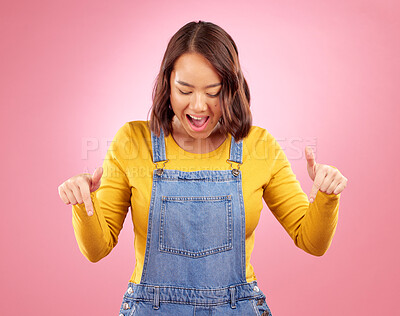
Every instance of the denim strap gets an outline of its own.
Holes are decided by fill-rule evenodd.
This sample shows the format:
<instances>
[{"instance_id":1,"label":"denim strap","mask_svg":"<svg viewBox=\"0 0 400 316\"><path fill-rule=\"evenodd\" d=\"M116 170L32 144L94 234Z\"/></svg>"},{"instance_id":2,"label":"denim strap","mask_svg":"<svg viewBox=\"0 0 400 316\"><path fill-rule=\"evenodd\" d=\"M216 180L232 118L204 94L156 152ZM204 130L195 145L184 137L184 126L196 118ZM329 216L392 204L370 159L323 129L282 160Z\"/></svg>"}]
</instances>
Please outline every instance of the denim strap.
<instances>
[{"instance_id":1,"label":"denim strap","mask_svg":"<svg viewBox=\"0 0 400 316\"><path fill-rule=\"evenodd\" d=\"M242 153L243 141L236 142L233 136L231 137L230 156L230 160L241 164L242 162Z\"/></svg>"},{"instance_id":2,"label":"denim strap","mask_svg":"<svg viewBox=\"0 0 400 316\"><path fill-rule=\"evenodd\" d=\"M236 302L235 293L236 288L233 286L229 288L230 296L230 298L231 308L234 309L236 308Z\"/></svg>"},{"instance_id":3,"label":"denim strap","mask_svg":"<svg viewBox=\"0 0 400 316\"><path fill-rule=\"evenodd\" d=\"M153 308L155 309L159 309L160 297L160 290L159 286L155 286L154 289L154 299Z\"/></svg>"},{"instance_id":4,"label":"denim strap","mask_svg":"<svg viewBox=\"0 0 400 316\"><path fill-rule=\"evenodd\" d=\"M164 133L162 129L160 131L160 136L158 137L151 131L152 146L153 158L153 163L162 161L166 161L166 155L165 144ZM236 142L233 136L231 136L230 156L229 160L242 164L242 155L243 141Z\"/></svg>"},{"instance_id":5,"label":"denim strap","mask_svg":"<svg viewBox=\"0 0 400 316\"><path fill-rule=\"evenodd\" d=\"M164 137L164 133L162 127L160 130L160 137L158 137L151 131L152 146L153 158L153 163L154 163L167 160L166 159L166 154Z\"/></svg>"}]
</instances>

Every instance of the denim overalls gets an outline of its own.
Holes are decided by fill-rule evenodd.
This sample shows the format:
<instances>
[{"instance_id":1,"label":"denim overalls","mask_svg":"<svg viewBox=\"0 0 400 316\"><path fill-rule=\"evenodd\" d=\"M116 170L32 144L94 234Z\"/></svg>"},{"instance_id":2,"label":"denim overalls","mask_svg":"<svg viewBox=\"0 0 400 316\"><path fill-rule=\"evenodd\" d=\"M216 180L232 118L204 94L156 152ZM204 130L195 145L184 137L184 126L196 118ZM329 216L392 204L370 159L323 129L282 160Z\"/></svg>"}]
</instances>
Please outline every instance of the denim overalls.
<instances>
[{"instance_id":1,"label":"denim overalls","mask_svg":"<svg viewBox=\"0 0 400 316\"><path fill-rule=\"evenodd\" d=\"M124 295L119 315L142 316L156 315L165 316L208 315L264 316L271 315L263 294L255 281L247 283L245 269L245 213L242 192L242 177L239 168L242 163L242 141L237 143L231 137L230 156L228 162L231 166L231 170L204 170L188 172L164 169L167 162L163 130L158 138L151 132L153 163L157 166L153 173L153 181L148 223L146 248L141 284L129 283L128 288Z\"/></svg>"}]
</instances>

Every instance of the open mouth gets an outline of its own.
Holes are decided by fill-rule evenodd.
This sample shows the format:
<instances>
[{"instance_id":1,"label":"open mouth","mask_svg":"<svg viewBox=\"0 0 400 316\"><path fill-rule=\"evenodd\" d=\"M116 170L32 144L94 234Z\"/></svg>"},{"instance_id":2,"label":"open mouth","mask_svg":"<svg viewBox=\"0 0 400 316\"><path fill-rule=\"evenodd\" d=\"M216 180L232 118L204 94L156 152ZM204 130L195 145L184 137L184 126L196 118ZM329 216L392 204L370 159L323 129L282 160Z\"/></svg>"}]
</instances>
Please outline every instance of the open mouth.
<instances>
[{"instance_id":1,"label":"open mouth","mask_svg":"<svg viewBox=\"0 0 400 316\"><path fill-rule=\"evenodd\" d=\"M209 120L209 116L206 116L197 118L197 117L186 114L188 121L193 130L198 131L202 131L206 127Z\"/></svg>"}]
</instances>

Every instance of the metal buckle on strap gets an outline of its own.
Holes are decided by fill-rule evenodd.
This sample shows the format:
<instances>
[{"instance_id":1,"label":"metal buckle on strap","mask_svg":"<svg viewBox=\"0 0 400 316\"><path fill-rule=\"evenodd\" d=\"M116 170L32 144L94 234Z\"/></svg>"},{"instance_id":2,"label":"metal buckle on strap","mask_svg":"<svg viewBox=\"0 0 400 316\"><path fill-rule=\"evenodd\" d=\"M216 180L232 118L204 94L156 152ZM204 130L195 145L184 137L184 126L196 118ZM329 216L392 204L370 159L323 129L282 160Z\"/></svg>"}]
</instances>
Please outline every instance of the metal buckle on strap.
<instances>
[{"instance_id":1,"label":"metal buckle on strap","mask_svg":"<svg viewBox=\"0 0 400 316\"><path fill-rule=\"evenodd\" d=\"M163 174L163 169L165 166L165 164L170 160L168 159L164 161L161 161L154 163L156 167L156 173L159 177L160 176ZM162 163L162 166L157 165L160 163Z\"/></svg>"},{"instance_id":2,"label":"metal buckle on strap","mask_svg":"<svg viewBox=\"0 0 400 316\"><path fill-rule=\"evenodd\" d=\"M232 169L232 173L235 177L239 175L240 164L241 166L242 164L243 163L239 163L228 159L226 161L230 164ZM237 167L235 168L234 169L233 164L237 164Z\"/></svg>"}]
</instances>

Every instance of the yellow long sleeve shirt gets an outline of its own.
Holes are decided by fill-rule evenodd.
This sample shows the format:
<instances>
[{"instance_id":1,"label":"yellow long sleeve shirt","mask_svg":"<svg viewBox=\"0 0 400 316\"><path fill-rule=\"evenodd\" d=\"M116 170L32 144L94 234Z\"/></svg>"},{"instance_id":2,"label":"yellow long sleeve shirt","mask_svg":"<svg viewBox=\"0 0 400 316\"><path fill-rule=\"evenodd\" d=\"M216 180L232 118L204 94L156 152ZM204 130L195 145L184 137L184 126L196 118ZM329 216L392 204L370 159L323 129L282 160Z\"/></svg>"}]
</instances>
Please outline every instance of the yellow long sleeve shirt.
<instances>
[{"instance_id":1,"label":"yellow long sleeve shirt","mask_svg":"<svg viewBox=\"0 0 400 316\"><path fill-rule=\"evenodd\" d=\"M130 206L134 230L134 245L136 261L133 273L129 281L135 283L140 283L142 272L146 246L148 216L150 204L152 183L152 174L155 167L152 161L151 133L147 121L132 121L124 124L117 132L108 150L103 163L103 173L99 189L91 193L94 210L94 216L87 216L84 204L72 205L72 219L75 235L80 249L84 256L92 262L96 262L109 254L118 241L118 236ZM282 148L272 135L263 128L252 126L250 133L243 141L243 163L240 167L242 174L242 187L245 210L246 234L246 276L248 283L256 279L250 259L254 244L255 232L263 206L262 199L293 240L296 246L311 254L318 256L324 254L330 245L337 225L340 194L328 194L318 191L315 201L309 204L307 195L303 191ZM165 140L168 163L165 168L184 171L211 170L229 170L230 166L226 161L229 157L231 136L227 137L224 143L212 152L204 154L191 153L181 149L170 134Z\"/></svg>"}]
</instances>

